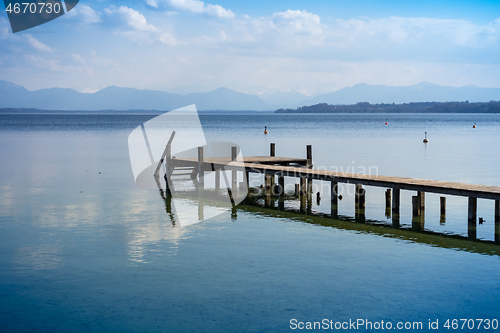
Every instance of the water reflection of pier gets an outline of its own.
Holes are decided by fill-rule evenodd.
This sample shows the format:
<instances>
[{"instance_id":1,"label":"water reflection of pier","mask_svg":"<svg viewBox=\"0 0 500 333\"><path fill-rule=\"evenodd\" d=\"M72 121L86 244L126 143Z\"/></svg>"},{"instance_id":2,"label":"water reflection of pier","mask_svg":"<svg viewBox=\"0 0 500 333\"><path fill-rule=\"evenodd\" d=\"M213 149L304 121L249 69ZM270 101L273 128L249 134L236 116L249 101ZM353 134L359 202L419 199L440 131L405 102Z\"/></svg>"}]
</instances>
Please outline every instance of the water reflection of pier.
<instances>
[{"instance_id":1,"label":"water reflection of pier","mask_svg":"<svg viewBox=\"0 0 500 333\"><path fill-rule=\"evenodd\" d=\"M468 240L477 240L477 199L489 199L494 201L495 217L495 243L500 243L500 187L431 180L359 174L313 169L312 158L312 146L306 146L306 159L275 157L275 145L271 143L270 156L243 157L238 154L237 147L231 147L231 157L204 158L204 147L198 147L198 158L175 158L169 155L167 146L164 158L166 169L165 177L167 186L164 197L166 201L170 192L174 190L172 179L176 169L188 170L201 199L201 193L206 194L204 174L209 171L215 173L215 190L220 189L221 171L225 178L227 170L232 173L231 182L226 181L228 193L233 204L233 214L235 210L233 196L249 190L249 199L253 194L249 183L250 173L264 174L264 181L258 194L262 196L266 207L274 206L273 199L278 201L278 209L283 210L285 199L285 177L298 178L299 183L295 185L295 190L294 194L300 202L300 212L308 213L312 204L312 182L316 180L330 182L331 211L330 218L339 219L338 211L339 199L338 187L339 183L353 184L355 188L355 222L366 222L365 208L366 198L366 191L362 186L386 187L386 215L391 216L393 229L400 229L400 198L402 189L417 192L412 198L413 215L412 220L412 228L415 232L424 230L425 218L425 192L447 195L468 197ZM440 200L442 222L446 217L446 198L442 196ZM244 173L244 182L238 185L238 173ZM201 209L200 218L203 214L203 206L207 200L200 200Z\"/></svg>"}]
</instances>

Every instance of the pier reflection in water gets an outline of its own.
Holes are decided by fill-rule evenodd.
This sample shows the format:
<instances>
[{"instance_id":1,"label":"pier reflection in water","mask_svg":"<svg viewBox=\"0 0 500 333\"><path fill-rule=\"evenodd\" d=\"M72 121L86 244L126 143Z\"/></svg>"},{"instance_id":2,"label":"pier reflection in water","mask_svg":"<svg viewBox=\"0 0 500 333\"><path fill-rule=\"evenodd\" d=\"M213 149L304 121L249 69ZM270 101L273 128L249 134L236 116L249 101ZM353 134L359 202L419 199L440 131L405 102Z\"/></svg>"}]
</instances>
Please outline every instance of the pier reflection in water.
<instances>
[{"instance_id":1,"label":"pier reflection in water","mask_svg":"<svg viewBox=\"0 0 500 333\"><path fill-rule=\"evenodd\" d=\"M397 228L383 221L369 220L361 220L357 217L341 215L334 217L330 214L319 213L312 210L313 201L306 198L306 211L295 205L297 198L294 193L288 193L284 196L276 196L266 197L261 188L252 188L248 197L241 203L231 208L231 216L233 220L237 220L239 211L272 218L285 218L291 221L305 223L342 230L346 230L392 238L444 248L496 256L500 256L500 246L491 241L484 241L480 240L470 241L466 236L454 234L443 234L424 229L421 220L415 220L410 228L401 227ZM182 199L184 203L183 209L187 209L198 214L198 218L194 223L204 221L204 211L219 208L217 198L221 198L225 195L223 190L203 189L197 189L193 191L178 191L175 196ZM168 217L174 227L179 227L175 223L175 212L172 205L172 194L160 189L160 195L165 204L165 209ZM205 191L204 196L198 194Z\"/></svg>"}]
</instances>

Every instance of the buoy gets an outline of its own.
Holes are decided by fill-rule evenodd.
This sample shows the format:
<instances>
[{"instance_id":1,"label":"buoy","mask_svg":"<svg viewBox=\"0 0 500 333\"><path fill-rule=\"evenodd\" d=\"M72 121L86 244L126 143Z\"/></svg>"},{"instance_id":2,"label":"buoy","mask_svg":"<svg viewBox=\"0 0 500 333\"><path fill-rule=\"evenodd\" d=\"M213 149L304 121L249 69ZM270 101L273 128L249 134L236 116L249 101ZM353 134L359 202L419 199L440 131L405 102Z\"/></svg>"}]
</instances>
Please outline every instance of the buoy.
<instances>
[{"instance_id":1,"label":"buoy","mask_svg":"<svg viewBox=\"0 0 500 333\"><path fill-rule=\"evenodd\" d=\"M266 125L265 128L264 134L268 134L267 127Z\"/></svg>"},{"instance_id":2,"label":"buoy","mask_svg":"<svg viewBox=\"0 0 500 333\"><path fill-rule=\"evenodd\" d=\"M423 140L424 143L428 143L429 141L427 138L427 132L425 132L425 138Z\"/></svg>"},{"instance_id":3,"label":"buoy","mask_svg":"<svg viewBox=\"0 0 500 333\"><path fill-rule=\"evenodd\" d=\"M474 123L473 128L476 128L476 123Z\"/></svg>"},{"instance_id":4,"label":"buoy","mask_svg":"<svg viewBox=\"0 0 500 333\"><path fill-rule=\"evenodd\" d=\"M388 122L386 118L385 125L388 125Z\"/></svg>"}]
</instances>

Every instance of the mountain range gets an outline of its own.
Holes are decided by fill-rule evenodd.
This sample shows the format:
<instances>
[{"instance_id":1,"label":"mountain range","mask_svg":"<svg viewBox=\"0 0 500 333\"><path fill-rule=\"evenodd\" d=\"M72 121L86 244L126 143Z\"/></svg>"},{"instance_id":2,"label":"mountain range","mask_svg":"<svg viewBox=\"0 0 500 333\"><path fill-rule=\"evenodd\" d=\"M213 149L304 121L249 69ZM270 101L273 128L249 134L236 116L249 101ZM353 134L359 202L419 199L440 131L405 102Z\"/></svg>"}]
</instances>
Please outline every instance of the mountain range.
<instances>
[{"instance_id":1,"label":"mountain range","mask_svg":"<svg viewBox=\"0 0 500 333\"><path fill-rule=\"evenodd\" d=\"M81 93L71 89L63 88L51 88L32 91L13 83L0 80L0 108L32 108L48 110L152 110L167 111L192 104L196 104L198 110L224 110L239 111L246 110L261 111L266 110L270 111L280 108L292 108L323 103L335 105L342 105L355 104L359 102L382 103L437 102L459 101L480 102L488 102L492 100L500 101L500 88L483 88L474 86L458 87L443 86L425 82L412 86L394 86L359 84L330 93L324 94L311 98L296 92L270 94L261 96L245 94L226 88L221 88L207 92L194 93L183 95L154 90L142 90L112 86L103 89L94 93Z\"/></svg>"}]
</instances>

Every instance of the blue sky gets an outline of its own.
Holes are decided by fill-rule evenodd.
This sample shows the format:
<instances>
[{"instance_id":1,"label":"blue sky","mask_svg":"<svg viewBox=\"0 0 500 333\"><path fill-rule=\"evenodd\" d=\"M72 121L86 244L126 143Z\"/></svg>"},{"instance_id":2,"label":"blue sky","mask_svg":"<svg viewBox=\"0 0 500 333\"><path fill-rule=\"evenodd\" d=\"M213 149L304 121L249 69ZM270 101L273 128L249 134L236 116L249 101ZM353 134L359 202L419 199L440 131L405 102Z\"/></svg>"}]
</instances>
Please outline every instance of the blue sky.
<instances>
[{"instance_id":1,"label":"blue sky","mask_svg":"<svg viewBox=\"0 0 500 333\"><path fill-rule=\"evenodd\" d=\"M210 90L225 87L251 94L297 91L309 95L329 92L359 83L395 85L413 85L423 81L452 86L474 85L500 88L500 1L400 1L310 1L158 0L112 1L90 0L80 2L71 12L49 23L20 33L12 34L3 6L0 16L0 79L20 84L31 90L53 87L63 87L85 92L93 92L111 85L185 93Z\"/></svg>"}]
</instances>

